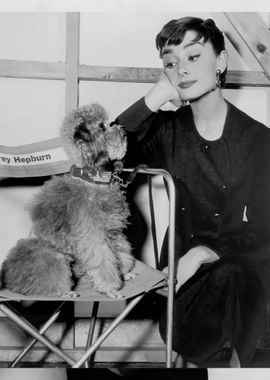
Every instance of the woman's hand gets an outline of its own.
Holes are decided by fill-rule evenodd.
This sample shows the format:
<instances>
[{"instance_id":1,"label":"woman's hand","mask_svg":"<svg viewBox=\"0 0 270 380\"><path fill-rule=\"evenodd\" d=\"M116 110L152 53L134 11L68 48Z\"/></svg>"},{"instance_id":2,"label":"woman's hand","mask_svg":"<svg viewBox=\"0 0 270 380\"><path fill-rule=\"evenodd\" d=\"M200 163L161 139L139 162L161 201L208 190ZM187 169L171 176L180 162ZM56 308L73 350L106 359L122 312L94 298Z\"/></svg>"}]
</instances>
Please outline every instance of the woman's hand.
<instances>
[{"instance_id":1,"label":"woman's hand","mask_svg":"<svg viewBox=\"0 0 270 380\"><path fill-rule=\"evenodd\" d=\"M207 263L213 262L219 259L218 255L213 251L207 247L203 246L198 246L191 249L183 256L179 259L176 270L176 281L177 279L176 291L178 291L181 286L187 281L195 274L202 264ZM163 270L166 274L168 271L167 267Z\"/></svg>"},{"instance_id":2,"label":"woman's hand","mask_svg":"<svg viewBox=\"0 0 270 380\"><path fill-rule=\"evenodd\" d=\"M167 103L170 102L176 106L176 107L180 107L182 103L179 93L176 87L173 86L169 79L167 75L163 72L160 77L158 81L145 96L145 102L149 109L155 112L162 106Z\"/></svg>"}]
</instances>

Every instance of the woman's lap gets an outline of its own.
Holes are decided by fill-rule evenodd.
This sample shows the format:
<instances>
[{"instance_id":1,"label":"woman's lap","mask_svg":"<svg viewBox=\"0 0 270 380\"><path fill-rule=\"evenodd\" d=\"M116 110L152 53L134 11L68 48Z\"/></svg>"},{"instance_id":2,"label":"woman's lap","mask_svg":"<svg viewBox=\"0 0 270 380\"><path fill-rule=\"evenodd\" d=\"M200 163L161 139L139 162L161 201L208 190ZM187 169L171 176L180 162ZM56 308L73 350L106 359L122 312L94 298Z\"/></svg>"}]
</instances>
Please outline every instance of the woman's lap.
<instances>
[{"instance_id":1,"label":"woman's lap","mask_svg":"<svg viewBox=\"0 0 270 380\"><path fill-rule=\"evenodd\" d=\"M236 257L223 257L214 263L203 265L196 275L180 288L175 298L174 309L173 338L173 349L182 355L186 360L191 361L201 366L210 360L223 346L226 341L230 341L232 346L236 347L242 365L247 365L252 358L256 345L257 340L262 328L265 315L265 298L261 284L257 276L247 264ZM166 314L160 319L160 335L165 338Z\"/></svg>"}]
</instances>

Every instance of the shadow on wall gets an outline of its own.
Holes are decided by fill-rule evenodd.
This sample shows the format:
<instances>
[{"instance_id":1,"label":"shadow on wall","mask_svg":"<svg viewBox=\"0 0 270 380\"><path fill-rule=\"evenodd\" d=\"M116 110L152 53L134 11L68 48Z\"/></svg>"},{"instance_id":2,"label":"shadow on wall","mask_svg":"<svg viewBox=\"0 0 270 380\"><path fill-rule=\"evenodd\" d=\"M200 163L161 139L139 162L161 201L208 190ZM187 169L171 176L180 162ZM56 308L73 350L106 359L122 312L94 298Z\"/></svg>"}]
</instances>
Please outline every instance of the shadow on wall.
<instances>
[{"instance_id":1,"label":"shadow on wall","mask_svg":"<svg viewBox=\"0 0 270 380\"><path fill-rule=\"evenodd\" d=\"M33 178L8 178L0 180L0 213L1 217L0 224L0 239L1 243L0 248L0 267L10 248L14 246L18 239L28 237L31 231L31 221L26 208L27 203L45 181L51 177L35 177Z\"/></svg>"}]
</instances>

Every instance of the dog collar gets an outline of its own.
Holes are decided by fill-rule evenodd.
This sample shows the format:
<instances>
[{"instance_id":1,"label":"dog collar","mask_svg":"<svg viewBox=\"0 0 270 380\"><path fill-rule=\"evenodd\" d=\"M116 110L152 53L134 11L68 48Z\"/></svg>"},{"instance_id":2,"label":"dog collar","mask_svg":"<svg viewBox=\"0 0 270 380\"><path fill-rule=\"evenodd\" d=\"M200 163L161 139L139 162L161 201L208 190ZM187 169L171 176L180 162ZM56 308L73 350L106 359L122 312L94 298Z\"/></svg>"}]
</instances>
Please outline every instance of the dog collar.
<instances>
[{"instance_id":1,"label":"dog collar","mask_svg":"<svg viewBox=\"0 0 270 380\"><path fill-rule=\"evenodd\" d=\"M112 173L110 172L104 172L100 173L98 172L95 174L91 173L91 172L87 166L85 166L81 168L76 166L77 165L72 165L70 169L70 174L74 177L76 177L88 182L97 184L106 185L110 184L112 179Z\"/></svg>"}]
</instances>

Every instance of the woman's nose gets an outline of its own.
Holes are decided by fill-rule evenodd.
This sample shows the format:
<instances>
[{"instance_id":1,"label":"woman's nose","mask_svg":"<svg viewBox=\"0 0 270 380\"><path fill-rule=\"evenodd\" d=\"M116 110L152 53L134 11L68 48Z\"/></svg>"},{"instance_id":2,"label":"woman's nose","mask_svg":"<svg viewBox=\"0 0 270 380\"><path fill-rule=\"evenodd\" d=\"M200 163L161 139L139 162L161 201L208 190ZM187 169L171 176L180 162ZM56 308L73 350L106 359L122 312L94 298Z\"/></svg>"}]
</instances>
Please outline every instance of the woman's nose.
<instances>
[{"instance_id":1,"label":"woman's nose","mask_svg":"<svg viewBox=\"0 0 270 380\"><path fill-rule=\"evenodd\" d=\"M186 65L187 64L179 64L178 67L178 75L181 76L186 76L184 75L188 74L188 69Z\"/></svg>"}]
</instances>

